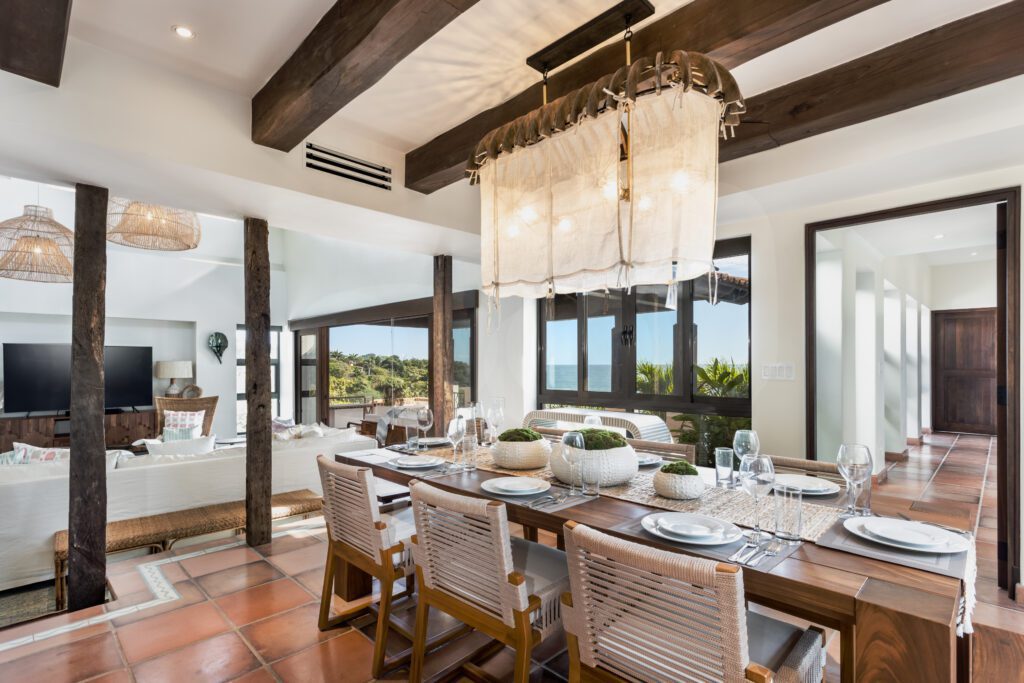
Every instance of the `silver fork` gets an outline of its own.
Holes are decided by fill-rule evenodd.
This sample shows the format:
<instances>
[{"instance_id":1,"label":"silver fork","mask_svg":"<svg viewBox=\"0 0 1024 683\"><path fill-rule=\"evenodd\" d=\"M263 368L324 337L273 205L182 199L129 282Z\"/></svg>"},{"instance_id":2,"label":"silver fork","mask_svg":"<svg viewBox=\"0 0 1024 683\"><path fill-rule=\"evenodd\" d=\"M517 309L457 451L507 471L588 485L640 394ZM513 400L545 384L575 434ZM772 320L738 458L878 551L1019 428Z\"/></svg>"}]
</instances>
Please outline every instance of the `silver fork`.
<instances>
[{"instance_id":1,"label":"silver fork","mask_svg":"<svg viewBox=\"0 0 1024 683\"><path fill-rule=\"evenodd\" d=\"M755 566L766 557L772 557L777 555L782 545L778 539L772 538L762 547L759 555L750 559L745 565L752 567Z\"/></svg>"}]
</instances>

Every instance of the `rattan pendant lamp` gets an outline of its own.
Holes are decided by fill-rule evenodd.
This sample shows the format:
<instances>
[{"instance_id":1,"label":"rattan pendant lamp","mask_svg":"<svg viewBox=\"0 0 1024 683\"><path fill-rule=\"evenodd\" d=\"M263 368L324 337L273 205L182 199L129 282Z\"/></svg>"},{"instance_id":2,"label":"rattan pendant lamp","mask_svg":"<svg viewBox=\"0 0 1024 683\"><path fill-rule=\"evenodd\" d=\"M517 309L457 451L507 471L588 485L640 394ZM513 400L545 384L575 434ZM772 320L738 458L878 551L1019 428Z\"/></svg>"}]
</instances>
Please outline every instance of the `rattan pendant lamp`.
<instances>
[{"instance_id":1,"label":"rattan pendant lamp","mask_svg":"<svg viewBox=\"0 0 1024 683\"><path fill-rule=\"evenodd\" d=\"M25 205L23 215L0 223L0 277L38 282L67 283L72 282L73 232L55 220L51 209L40 205Z\"/></svg>"},{"instance_id":2,"label":"rattan pendant lamp","mask_svg":"<svg viewBox=\"0 0 1024 683\"><path fill-rule=\"evenodd\" d=\"M201 238L201 227L197 215L193 212L121 198L111 198L108 206L107 227L107 241L125 246L151 250L172 251L182 251L194 249L198 246Z\"/></svg>"}]
</instances>

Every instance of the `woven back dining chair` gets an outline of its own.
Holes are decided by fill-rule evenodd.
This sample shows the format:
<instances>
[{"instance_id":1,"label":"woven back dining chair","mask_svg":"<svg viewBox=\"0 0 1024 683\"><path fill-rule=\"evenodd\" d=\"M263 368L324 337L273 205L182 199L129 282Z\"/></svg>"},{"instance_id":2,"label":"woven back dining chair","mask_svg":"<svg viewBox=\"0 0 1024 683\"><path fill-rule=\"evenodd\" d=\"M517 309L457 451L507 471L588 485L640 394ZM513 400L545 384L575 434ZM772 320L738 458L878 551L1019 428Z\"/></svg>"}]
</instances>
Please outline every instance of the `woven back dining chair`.
<instances>
[{"instance_id":1,"label":"woven back dining chair","mask_svg":"<svg viewBox=\"0 0 1024 683\"><path fill-rule=\"evenodd\" d=\"M559 597L568 587L564 552L510 536L505 504L449 493L416 480L410 486L416 530L412 542L420 593L418 601L410 680L416 683L421 680L426 647L425 639L430 607L435 607L516 650L514 681L524 683L529 679L532 649L546 638L560 629Z\"/></svg>"},{"instance_id":2,"label":"woven back dining chair","mask_svg":"<svg viewBox=\"0 0 1024 683\"><path fill-rule=\"evenodd\" d=\"M757 614L745 612L742 570L734 565L660 550L617 538L569 521L564 528L572 594L563 595L563 618L568 638L571 680L662 682L676 681L713 682L761 681L821 682L823 672L823 631L815 628L804 630Z\"/></svg>"},{"instance_id":3,"label":"woven back dining chair","mask_svg":"<svg viewBox=\"0 0 1024 683\"><path fill-rule=\"evenodd\" d=\"M379 579L381 596L378 610L373 662L373 676L378 677L382 672L409 661L407 656L386 662L386 647L389 630L394 628L411 640L412 634L391 624L391 609L394 599L409 597L415 590L414 566L407 541L414 531L410 507L393 516L379 512L373 476L370 469L340 464L320 455L317 459L323 490L323 510L328 532L328 550L318 625L323 630L336 626L364 608L362 604L351 612L329 617L335 578L345 562ZM406 578L405 591L394 596L394 582Z\"/></svg>"},{"instance_id":4,"label":"woven back dining chair","mask_svg":"<svg viewBox=\"0 0 1024 683\"><path fill-rule=\"evenodd\" d=\"M818 461L784 456L770 455L776 473L787 473L818 477L840 484L846 483L839 471L835 462Z\"/></svg>"}]
</instances>

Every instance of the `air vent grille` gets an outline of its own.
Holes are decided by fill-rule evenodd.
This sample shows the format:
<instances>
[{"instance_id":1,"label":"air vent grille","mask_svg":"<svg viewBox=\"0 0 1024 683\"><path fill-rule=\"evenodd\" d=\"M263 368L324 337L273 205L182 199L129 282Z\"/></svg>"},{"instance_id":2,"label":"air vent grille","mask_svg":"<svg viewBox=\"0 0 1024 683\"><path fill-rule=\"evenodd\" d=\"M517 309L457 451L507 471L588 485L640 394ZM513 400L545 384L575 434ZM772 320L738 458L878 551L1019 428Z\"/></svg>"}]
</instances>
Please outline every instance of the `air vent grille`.
<instances>
[{"instance_id":1,"label":"air vent grille","mask_svg":"<svg viewBox=\"0 0 1024 683\"><path fill-rule=\"evenodd\" d=\"M392 172L390 168L364 160L311 143L306 143L305 165L308 168L389 191L391 190Z\"/></svg>"}]
</instances>

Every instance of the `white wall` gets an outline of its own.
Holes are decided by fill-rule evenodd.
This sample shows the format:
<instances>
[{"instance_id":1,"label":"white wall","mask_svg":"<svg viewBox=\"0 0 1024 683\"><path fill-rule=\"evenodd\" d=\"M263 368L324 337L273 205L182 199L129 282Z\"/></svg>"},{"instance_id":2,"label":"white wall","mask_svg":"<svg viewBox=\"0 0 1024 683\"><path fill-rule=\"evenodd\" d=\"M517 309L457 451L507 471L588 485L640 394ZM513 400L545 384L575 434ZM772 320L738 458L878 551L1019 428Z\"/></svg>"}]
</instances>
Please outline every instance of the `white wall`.
<instances>
[{"instance_id":1,"label":"white wall","mask_svg":"<svg viewBox=\"0 0 1024 683\"><path fill-rule=\"evenodd\" d=\"M521 425L524 414L536 408L537 384L537 301L514 298L502 299L495 310L492 300L482 294L481 307L478 316L478 348L480 363L478 378L480 397L484 400L502 396L505 400L505 423L508 427Z\"/></svg>"},{"instance_id":2,"label":"white wall","mask_svg":"<svg viewBox=\"0 0 1024 683\"><path fill-rule=\"evenodd\" d=\"M982 261L974 262L932 266L930 270L930 283L932 295L932 310L996 307L997 303L996 263L994 259L987 259Z\"/></svg>"},{"instance_id":3,"label":"white wall","mask_svg":"<svg viewBox=\"0 0 1024 683\"><path fill-rule=\"evenodd\" d=\"M195 332L190 352L183 358L162 358L157 353L160 331L155 323L138 323L153 333L148 345L154 346L154 360L194 360L196 375L192 381L204 390L204 394L220 396L214 427L217 435L235 435L235 325L244 323L244 275L242 265L242 222L201 215L203 234L199 249L188 252L160 252L131 249L108 243L106 310L108 319L117 319L120 327L138 321L189 325ZM0 314L57 316L66 324L64 342L70 342L71 285L0 279ZM0 178L0 217L4 219L22 213L22 205L39 201L53 209L57 221L74 230L74 192L10 179ZM286 278L278 263L271 272L271 322L275 325L286 325ZM291 395L292 336L282 335L282 413L290 416L293 406ZM222 364L207 347L207 337L216 330L226 334L230 343ZM40 327L40 341L57 341L52 324ZM278 231L272 231L271 260L277 262L280 249ZM135 334L133 344L144 344L143 334Z\"/></svg>"}]
</instances>

